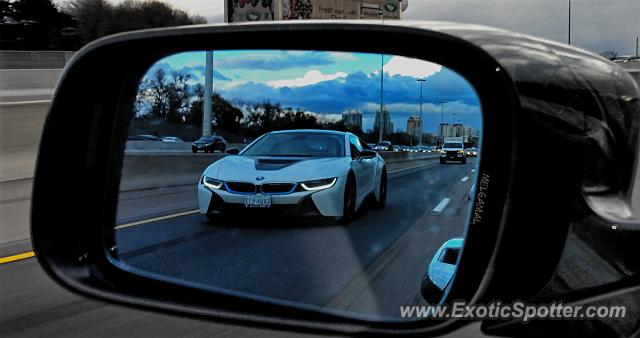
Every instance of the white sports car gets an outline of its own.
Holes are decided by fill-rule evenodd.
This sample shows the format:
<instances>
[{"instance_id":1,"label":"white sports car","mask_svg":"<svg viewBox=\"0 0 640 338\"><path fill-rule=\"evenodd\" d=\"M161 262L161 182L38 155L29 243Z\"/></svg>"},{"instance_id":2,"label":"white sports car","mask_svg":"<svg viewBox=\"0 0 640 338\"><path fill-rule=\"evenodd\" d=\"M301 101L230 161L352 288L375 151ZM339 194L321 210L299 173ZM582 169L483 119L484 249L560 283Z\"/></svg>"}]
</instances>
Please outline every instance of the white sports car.
<instances>
[{"instance_id":1,"label":"white sports car","mask_svg":"<svg viewBox=\"0 0 640 338\"><path fill-rule=\"evenodd\" d=\"M247 210L294 215L318 215L338 218L341 223L348 223L367 199L372 198L376 207L384 207L387 193L387 174L384 160L363 141L353 134L345 132L318 130L289 130L271 132L263 135L250 144L237 155L224 157L206 168L198 185L199 212L211 219L218 215L245 214Z\"/></svg>"}]
</instances>

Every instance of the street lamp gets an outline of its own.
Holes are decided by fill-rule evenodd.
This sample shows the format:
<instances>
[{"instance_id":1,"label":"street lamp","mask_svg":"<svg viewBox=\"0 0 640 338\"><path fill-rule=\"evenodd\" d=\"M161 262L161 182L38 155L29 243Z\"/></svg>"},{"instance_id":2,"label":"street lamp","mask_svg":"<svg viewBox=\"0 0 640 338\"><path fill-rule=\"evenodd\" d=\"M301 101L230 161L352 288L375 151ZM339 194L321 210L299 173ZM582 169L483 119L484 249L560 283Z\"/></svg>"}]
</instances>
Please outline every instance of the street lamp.
<instances>
[{"instance_id":1,"label":"street lamp","mask_svg":"<svg viewBox=\"0 0 640 338\"><path fill-rule=\"evenodd\" d=\"M379 124L378 126L379 130L379 143L382 142L383 136L383 102L384 104L383 97L383 88L384 90L383 84L384 62L384 54L381 54L381 66L380 79L381 77L380 84L380 111L378 120Z\"/></svg>"},{"instance_id":2,"label":"street lamp","mask_svg":"<svg viewBox=\"0 0 640 338\"><path fill-rule=\"evenodd\" d=\"M568 0L568 45L571 45L571 0Z\"/></svg>"},{"instance_id":3,"label":"street lamp","mask_svg":"<svg viewBox=\"0 0 640 338\"><path fill-rule=\"evenodd\" d=\"M417 79L418 82L420 82L420 122L419 141L419 145L422 146L422 142L423 124L423 114L422 110L423 90L423 83L427 80L423 79Z\"/></svg>"}]
</instances>

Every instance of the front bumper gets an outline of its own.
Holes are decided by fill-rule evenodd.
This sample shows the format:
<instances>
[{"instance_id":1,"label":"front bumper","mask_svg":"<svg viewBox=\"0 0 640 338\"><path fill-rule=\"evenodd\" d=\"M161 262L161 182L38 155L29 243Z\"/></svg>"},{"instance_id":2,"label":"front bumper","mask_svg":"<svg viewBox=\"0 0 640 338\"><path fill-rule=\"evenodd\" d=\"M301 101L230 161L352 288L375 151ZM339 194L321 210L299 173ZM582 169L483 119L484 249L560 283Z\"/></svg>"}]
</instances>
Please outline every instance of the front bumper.
<instances>
[{"instance_id":1,"label":"front bumper","mask_svg":"<svg viewBox=\"0 0 640 338\"><path fill-rule=\"evenodd\" d=\"M440 157L442 160L453 161L461 161L465 159L466 159L466 155L461 153L452 153L446 152L448 153L442 153L441 152Z\"/></svg>"},{"instance_id":2,"label":"front bumper","mask_svg":"<svg viewBox=\"0 0 640 338\"><path fill-rule=\"evenodd\" d=\"M245 207L245 202L246 194L233 193L223 190L214 189L212 190L198 183L198 196L199 210L201 214L210 214L243 215L246 213L267 214L284 215L316 215L332 217L337 217L342 216L344 189L344 181L339 178L335 185L330 188L318 191L313 191L295 192L288 194L275 194L271 195L272 201L271 207L267 208L249 208Z\"/></svg>"}]
</instances>

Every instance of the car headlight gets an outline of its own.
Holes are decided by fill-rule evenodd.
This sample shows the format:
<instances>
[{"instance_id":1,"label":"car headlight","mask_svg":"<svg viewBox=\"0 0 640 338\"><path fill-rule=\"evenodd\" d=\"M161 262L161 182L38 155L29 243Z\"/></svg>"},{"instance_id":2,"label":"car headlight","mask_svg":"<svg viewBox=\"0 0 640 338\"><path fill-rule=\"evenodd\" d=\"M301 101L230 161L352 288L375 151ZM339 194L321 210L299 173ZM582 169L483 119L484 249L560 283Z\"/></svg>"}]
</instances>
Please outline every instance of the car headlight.
<instances>
[{"instance_id":1,"label":"car headlight","mask_svg":"<svg viewBox=\"0 0 640 338\"><path fill-rule=\"evenodd\" d=\"M302 182L300 182L300 186L305 190L310 191L315 191L329 188L335 185L337 178L329 178L327 179L323 179L313 180Z\"/></svg>"},{"instance_id":2,"label":"car headlight","mask_svg":"<svg viewBox=\"0 0 640 338\"><path fill-rule=\"evenodd\" d=\"M442 154L445 154L447 152L444 150L440 150L441 155Z\"/></svg>"},{"instance_id":3,"label":"car headlight","mask_svg":"<svg viewBox=\"0 0 640 338\"><path fill-rule=\"evenodd\" d=\"M223 183L223 181L207 177L208 176L203 176L202 180L202 184L207 187L211 189L219 189L222 187Z\"/></svg>"}]
</instances>

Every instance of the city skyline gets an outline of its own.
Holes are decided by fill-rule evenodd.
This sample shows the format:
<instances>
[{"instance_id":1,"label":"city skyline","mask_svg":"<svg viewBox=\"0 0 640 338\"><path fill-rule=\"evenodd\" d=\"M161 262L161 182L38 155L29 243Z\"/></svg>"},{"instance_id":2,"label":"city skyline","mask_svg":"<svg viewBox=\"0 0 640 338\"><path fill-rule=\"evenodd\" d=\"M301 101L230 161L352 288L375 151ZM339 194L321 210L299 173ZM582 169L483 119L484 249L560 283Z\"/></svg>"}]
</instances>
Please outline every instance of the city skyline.
<instances>
[{"instance_id":1,"label":"city skyline","mask_svg":"<svg viewBox=\"0 0 640 338\"><path fill-rule=\"evenodd\" d=\"M436 132L441 118L442 109L441 102L446 100L445 117L453 113L464 123L481 128L481 110L479 101L473 87L462 77L448 68L427 61L397 56L365 53L325 52L318 51L236 50L236 51L214 51L214 92L236 105L253 104L268 101L322 116L326 119L339 120L346 109L358 109L362 114L362 130L374 130L376 111L380 110L380 74L381 58L384 65L384 106L390 113L390 122L400 130L405 130L407 117L420 112L420 86L415 79L425 79L422 99L423 121L425 132ZM190 85L204 84L204 52L187 52L173 55L157 62L148 72L146 77L151 77L157 69L186 72L191 76Z\"/></svg>"}]
</instances>

